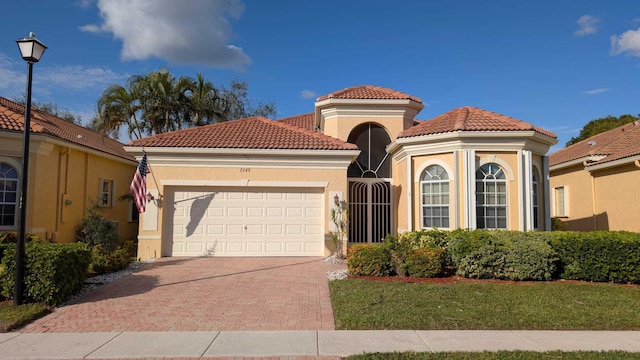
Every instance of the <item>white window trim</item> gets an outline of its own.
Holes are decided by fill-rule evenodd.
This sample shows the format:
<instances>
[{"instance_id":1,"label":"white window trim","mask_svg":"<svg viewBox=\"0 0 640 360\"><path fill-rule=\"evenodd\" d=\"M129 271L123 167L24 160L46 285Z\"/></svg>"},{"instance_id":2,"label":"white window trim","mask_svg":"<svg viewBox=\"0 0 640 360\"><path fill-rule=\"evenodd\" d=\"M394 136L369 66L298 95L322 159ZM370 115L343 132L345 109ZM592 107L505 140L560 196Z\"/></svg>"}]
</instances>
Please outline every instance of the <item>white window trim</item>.
<instances>
[{"instance_id":1,"label":"white window trim","mask_svg":"<svg viewBox=\"0 0 640 360\"><path fill-rule=\"evenodd\" d=\"M116 199L116 181L111 179L101 178L99 180L98 198L101 207L110 208L111 208L115 207ZM104 182L109 182L111 183L110 190L110 203L108 204L102 204L103 186Z\"/></svg>"},{"instance_id":2,"label":"white window trim","mask_svg":"<svg viewBox=\"0 0 640 360\"><path fill-rule=\"evenodd\" d=\"M18 177L17 180L17 184L16 188L17 190L15 208L14 224L12 225L4 226L0 225L0 230L3 231L10 230L14 230L17 228L19 219L18 220L20 208L19 206L20 200L20 195L22 192L21 185L22 187L22 174L21 172L22 168L20 163L11 158L5 157L0 156L0 162L5 163L12 167L16 172Z\"/></svg>"},{"instance_id":3,"label":"white window trim","mask_svg":"<svg viewBox=\"0 0 640 360\"><path fill-rule=\"evenodd\" d=\"M568 186L564 185L562 186L557 186L553 188L553 191L551 191L551 201L552 207L551 206L552 213L553 217L569 218L569 195ZM558 214L558 209L556 195L559 189L563 189L564 210L564 214Z\"/></svg>"},{"instance_id":4,"label":"white window trim","mask_svg":"<svg viewBox=\"0 0 640 360\"><path fill-rule=\"evenodd\" d=\"M419 186L419 192L420 196L419 200L420 214L419 224L420 222L420 228L425 229L435 229L432 227L425 227L423 222L424 216L424 210L425 204L423 204L423 198L424 194L422 184L430 181L421 181L422 174L431 166L435 165L442 166L447 173L448 180L440 180L439 182L443 183L447 183L449 187L449 203L446 205L448 209L448 218L449 226L447 227L437 228L440 229L444 229L448 230L452 229L451 204L451 186L452 182L450 169L438 163L439 160L432 161L430 165L421 167L421 170L418 174L420 175ZM444 206L444 204L440 204L440 206Z\"/></svg>"},{"instance_id":5,"label":"white window trim","mask_svg":"<svg viewBox=\"0 0 640 360\"><path fill-rule=\"evenodd\" d=\"M499 162L487 161L478 166L474 175L474 187L478 181L477 177L477 173L483 165L492 163L498 165L502 170L506 178L501 180L505 183L506 187L505 189L506 205L504 206L505 210L506 218L506 224L505 228L501 228L495 227L492 228L486 227L486 215L485 218L485 226L481 229L500 230L507 230L510 228L509 225L510 220L509 213L509 203L510 199L509 190L509 175ZM485 184L486 178L482 180L483 184L483 194L485 189ZM474 198L475 200L478 193L474 192ZM477 216L478 216L476 211L476 229L477 227ZM477 208L479 204L475 203L475 208Z\"/></svg>"}]
</instances>

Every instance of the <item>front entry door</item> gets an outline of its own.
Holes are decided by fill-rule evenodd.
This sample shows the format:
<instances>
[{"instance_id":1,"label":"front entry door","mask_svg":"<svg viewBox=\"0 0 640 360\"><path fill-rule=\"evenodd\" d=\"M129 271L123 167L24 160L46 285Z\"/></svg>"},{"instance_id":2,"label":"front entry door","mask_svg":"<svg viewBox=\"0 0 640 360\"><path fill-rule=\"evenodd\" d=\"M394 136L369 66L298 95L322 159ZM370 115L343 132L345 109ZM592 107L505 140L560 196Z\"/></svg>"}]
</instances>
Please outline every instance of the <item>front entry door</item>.
<instances>
[{"instance_id":1,"label":"front entry door","mask_svg":"<svg viewBox=\"0 0 640 360\"><path fill-rule=\"evenodd\" d=\"M349 181L349 241L355 243L380 243L387 235L392 233L392 220L391 186L390 182L381 179L373 178L363 178Z\"/></svg>"}]
</instances>

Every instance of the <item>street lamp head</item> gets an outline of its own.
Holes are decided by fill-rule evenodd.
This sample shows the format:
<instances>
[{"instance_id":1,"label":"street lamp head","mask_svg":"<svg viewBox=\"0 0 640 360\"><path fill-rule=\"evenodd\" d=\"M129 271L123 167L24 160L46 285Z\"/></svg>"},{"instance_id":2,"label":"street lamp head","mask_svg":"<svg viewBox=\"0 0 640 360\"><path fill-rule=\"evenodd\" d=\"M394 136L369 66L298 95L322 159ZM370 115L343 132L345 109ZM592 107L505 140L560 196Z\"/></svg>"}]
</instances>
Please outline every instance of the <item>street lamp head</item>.
<instances>
[{"instance_id":1,"label":"street lamp head","mask_svg":"<svg viewBox=\"0 0 640 360\"><path fill-rule=\"evenodd\" d=\"M16 40L20 50L22 58L26 61L34 63L39 61L47 47L35 37L35 33L31 32L28 37L27 37Z\"/></svg>"}]
</instances>

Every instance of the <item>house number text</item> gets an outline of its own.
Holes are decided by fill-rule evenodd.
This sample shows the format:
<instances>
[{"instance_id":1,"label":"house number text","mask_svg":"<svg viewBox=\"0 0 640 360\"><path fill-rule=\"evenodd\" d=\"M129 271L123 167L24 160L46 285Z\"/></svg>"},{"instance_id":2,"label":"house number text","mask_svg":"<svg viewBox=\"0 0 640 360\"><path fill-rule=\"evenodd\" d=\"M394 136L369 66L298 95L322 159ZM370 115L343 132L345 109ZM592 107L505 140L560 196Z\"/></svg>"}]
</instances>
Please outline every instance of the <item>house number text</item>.
<instances>
[{"instance_id":1,"label":"house number text","mask_svg":"<svg viewBox=\"0 0 640 360\"><path fill-rule=\"evenodd\" d=\"M240 168L240 172L249 172L252 170L249 168Z\"/></svg>"}]
</instances>

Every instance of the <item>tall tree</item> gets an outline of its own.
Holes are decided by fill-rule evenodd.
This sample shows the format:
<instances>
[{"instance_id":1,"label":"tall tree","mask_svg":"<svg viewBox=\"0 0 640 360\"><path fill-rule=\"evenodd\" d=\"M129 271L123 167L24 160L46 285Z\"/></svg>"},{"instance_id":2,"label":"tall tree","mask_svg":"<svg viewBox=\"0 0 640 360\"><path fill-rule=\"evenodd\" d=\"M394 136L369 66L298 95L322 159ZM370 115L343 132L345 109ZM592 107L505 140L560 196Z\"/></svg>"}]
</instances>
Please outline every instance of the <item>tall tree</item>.
<instances>
[{"instance_id":1,"label":"tall tree","mask_svg":"<svg viewBox=\"0 0 640 360\"><path fill-rule=\"evenodd\" d=\"M249 99L247 82L236 80L232 81L229 88L224 87L218 88L204 79L203 74L197 74L197 79L185 76L176 78L165 69L142 75L131 76L127 81L126 87L113 85L106 89L98 101L98 112L91 125L95 129L112 136L116 137L122 127L126 126L130 138L140 138L144 136L172 131L187 127L204 125L234 119L252 116L274 117L276 113L275 104L260 102L254 105Z\"/></svg>"},{"instance_id":2,"label":"tall tree","mask_svg":"<svg viewBox=\"0 0 640 360\"><path fill-rule=\"evenodd\" d=\"M108 135L114 138L118 138L119 129L123 126L127 126L129 137L138 139L143 137L143 128L139 116L142 110L141 95L141 88L144 78L137 76L132 76L127 81L126 88L120 85L115 84L108 87L103 93L98 102L98 109L97 113L89 127Z\"/></svg>"},{"instance_id":3,"label":"tall tree","mask_svg":"<svg viewBox=\"0 0 640 360\"><path fill-rule=\"evenodd\" d=\"M600 133L605 132L625 124L630 123L640 118L640 113L637 117L627 114L619 117L609 116L592 120L587 123L580 131L579 135L570 139L565 146L568 146L589 138Z\"/></svg>"},{"instance_id":4,"label":"tall tree","mask_svg":"<svg viewBox=\"0 0 640 360\"><path fill-rule=\"evenodd\" d=\"M78 115L73 113L67 109L59 106L55 103L51 102L47 103L43 103L32 101L32 109L60 118L68 122L76 124L81 124L81 117ZM22 105L26 105L26 99L24 95L12 99L17 103Z\"/></svg>"}]
</instances>

